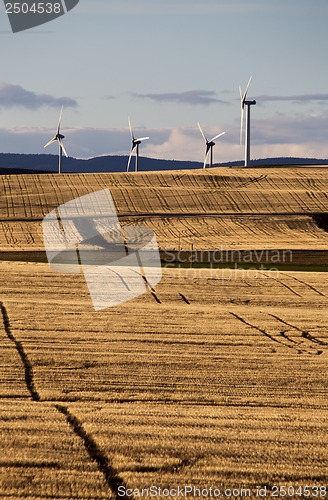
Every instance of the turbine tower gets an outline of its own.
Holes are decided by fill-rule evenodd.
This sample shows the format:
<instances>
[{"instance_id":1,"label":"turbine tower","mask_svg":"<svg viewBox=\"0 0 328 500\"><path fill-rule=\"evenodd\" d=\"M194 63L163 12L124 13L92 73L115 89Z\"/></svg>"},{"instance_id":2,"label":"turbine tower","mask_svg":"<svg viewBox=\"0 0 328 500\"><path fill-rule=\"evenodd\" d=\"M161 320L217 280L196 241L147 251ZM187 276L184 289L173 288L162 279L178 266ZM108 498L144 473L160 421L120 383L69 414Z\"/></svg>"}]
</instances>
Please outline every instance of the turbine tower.
<instances>
[{"instance_id":1,"label":"turbine tower","mask_svg":"<svg viewBox=\"0 0 328 500\"><path fill-rule=\"evenodd\" d=\"M131 124L130 117L128 117L129 127L131 135L132 143L132 144L128 161L127 168L127 173L129 170L131 160L134 150L135 150L136 154L135 167L135 171L137 172L138 171L139 153L139 145L140 145L142 141L149 139L149 137L135 138L133 132Z\"/></svg>"},{"instance_id":2,"label":"turbine tower","mask_svg":"<svg viewBox=\"0 0 328 500\"><path fill-rule=\"evenodd\" d=\"M68 156L65 149L63 143L63 139L66 137L61 134L60 135L61 117L62 119L63 105L61 108L58 125L56 135L43 147L45 148L51 144L57 141L59 145L58 164L58 173L61 174L62 155L63 151L65 155L67 158Z\"/></svg>"},{"instance_id":3,"label":"turbine tower","mask_svg":"<svg viewBox=\"0 0 328 500\"><path fill-rule=\"evenodd\" d=\"M203 168L206 168L207 161L209 156L210 156L210 162L209 164L211 168L213 165L213 147L215 146L215 142L212 142L226 133L224 132L223 132L213 137L212 139L208 140L205 135L199 123L198 122L198 126L206 145L205 153L204 162Z\"/></svg>"},{"instance_id":4,"label":"turbine tower","mask_svg":"<svg viewBox=\"0 0 328 500\"><path fill-rule=\"evenodd\" d=\"M252 77L250 77L244 94L242 94L241 86L239 87L241 103L241 116L240 139L240 145L242 142L243 129L244 115L244 110L246 107L246 119L245 140L245 165L246 167L250 165L250 107L257 104L255 100L247 100L247 94L248 90Z\"/></svg>"}]
</instances>

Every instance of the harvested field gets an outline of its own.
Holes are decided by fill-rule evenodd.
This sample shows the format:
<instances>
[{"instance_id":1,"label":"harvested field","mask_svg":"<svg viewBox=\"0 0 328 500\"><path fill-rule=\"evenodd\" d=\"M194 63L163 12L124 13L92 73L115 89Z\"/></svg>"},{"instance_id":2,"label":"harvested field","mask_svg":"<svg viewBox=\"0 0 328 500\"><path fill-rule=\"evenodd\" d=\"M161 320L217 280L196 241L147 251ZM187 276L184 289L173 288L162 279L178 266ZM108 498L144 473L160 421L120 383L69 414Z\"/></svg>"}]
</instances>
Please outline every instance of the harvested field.
<instances>
[{"instance_id":1,"label":"harvested field","mask_svg":"<svg viewBox=\"0 0 328 500\"><path fill-rule=\"evenodd\" d=\"M275 487L290 487L288 497L327 497L328 457L328 314L328 284L325 272L311 272L186 268L163 268L163 279L153 290L119 306L94 312L83 274L54 274L46 263L19 261L0 260L0 434L4 448L0 460L0 497L14 500L131 498L126 489L195 487L220 489L221 497L259 497L258 487L266 488L266 497L276 493ZM306 260L320 254L324 266L328 238L325 226L327 207L327 176L324 168L207 170L188 173L10 176L0 176L0 252L4 255L44 251L40 222L47 213L60 204L87 193L110 187L123 225L145 224L155 231L161 250L217 250L291 249ZM188 498L200 497L194 490ZM165 498L176 497L172 491Z\"/></svg>"},{"instance_id":2,"label":"harvested field","mask_svg":"<svg viewBox=\"0 0 328 500\"><path fill-rule=\"evenodd\" d=\"M1 218L18 220L35 219L42 219L46 214L59 205L84 194L110 187L119 215L168 215L265 214L300 214L325 212L327 207L327 168L296 168L289 169L254 169L248 170L227 168L198 170L191 172L158 172L131 174L66 174L60 177L56 174L42 175L17 175L1 177L1 203L0 208Z\"/></svg>"},{"instance_id":3,"label":"harvested field","mask_svg":"<svg viewBox=\"0 0 328 500\"><path fill-rule=\"evenodd\" d=\"M42 218L57 206L82 195L110 187L122 225L140 224L146 225L155 231L161 249L186 250L215 250L220 248L235 249L287 249L327 250L328 233L316 219L316 214L326 214L328 202L328 182L326 168L260 169L243 170L239 169L222 168L187 172L159 172L133 174L43 175L0 176L0 252L12 252L21 250L40 251L44 249L41 226Z\"/></svg>"},{"instance_id":4,"label":"harvested field","mask_svg":"<svg viewBox=\"0 0 328 500\"><path fill-rule=\"evenodd\" d=\"M150 293L123 305L98 313L93 312L83 277L51 274L45 264L1 263L1 289L7 289L2 297L7 316L7 328L17 343L23 347L26 359L19 372L17 348L3 330L2 343L12 350L13 368L5 361L1 367L5 375L11 368L12 382L3 377L2 405L4 432L11 426L18 431L24 446L24 473L37 479L28 486L24 475L16 496L28 492L32 497L42 498L37 474L46 458L51 462L42 477L43 491L56 491L54 498L103 498L107 488L96 475L94 459L83 456L90 440L95 443L100 454L115 472L116 483L131 488L191 484L201 487L217 486L223 488L283 484L324 484L327 473L327 429L328 425L327 384L327 365L328 351L327 316L328 284L323 273L263 273L226 270L166 270L162 281L156 288L157 302ZM6 458L3 473L11 482L3 482L1 494L7 496L17 480L20 485L21 468L16 465L15 441L9 441L8 449L12 459ZM63 438L75 450L68 461L62 449L59 457L53 452ZM67 482L57 479L63 475L68 479L74 477L71 496L67 496ZM24 365L31 372L27 391L24 379ZM62 432L68 432L67 419L72 428L69 441ZM115 487L107 477L107 487L113 491ZM81 480L81 491L75 489ZM43 423L37 428L40 415ZM36 455L41 464L35 464Z\"/></svg>"}]
</instances>

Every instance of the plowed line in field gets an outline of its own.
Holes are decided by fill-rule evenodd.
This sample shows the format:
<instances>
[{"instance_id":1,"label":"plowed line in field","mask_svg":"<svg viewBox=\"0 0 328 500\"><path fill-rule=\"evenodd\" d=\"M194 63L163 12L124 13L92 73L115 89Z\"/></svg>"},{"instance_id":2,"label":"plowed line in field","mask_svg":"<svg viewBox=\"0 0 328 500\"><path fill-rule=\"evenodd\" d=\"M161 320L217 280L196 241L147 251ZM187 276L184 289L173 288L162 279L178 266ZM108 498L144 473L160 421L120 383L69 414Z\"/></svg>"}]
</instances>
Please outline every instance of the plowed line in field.
<instances>
[{"instance_id":1,"label":"plowed line in field","mask_svg":"<svg viewBox=\"0 0 328 500\"><path fill-rule=\"evenodd\" d=\"M302 298L302 296L292 288L285 283L279 279L274 277L275 276L270 276L264 273L260 273L264 276L268 278L270 278L276 281L293 293L295 295Z\"/></svg>"},{"instance_id":2,"label":"plowed line in field","mask_svg":"<svg viewBox=\"0 0 328 500\"><path fill-rule=\"evenodd\" d=\"M130 289L127 283L124 279L122 275L119 273L115 271L111 268L111 270L114 274L118 276L122 283L126 288L129 292L130 290Z\"/></svg>"},{"instance_id":3,"label":"plowed line in field","mask_svg":"<svg viewBox=\"0 0 328 500\"><path fill-rule=\"evenodd\" d=\"M315 216L326 215L326 212L316 211L290 212L279 212L271 211L264 212L262 211L258 212L254 211L250 212L248 211L242 212L240 210L232 212L230 211L222 212L210 212L202 211L185 213L187 212L151 212L153 211L145 212L118 212L118 219L127 218L138 218L139 222L143 222L145 218L162 218L166 219L177 218L185 219L192 218L232 218L230 217L246 218L255 216L258 217L269 217L278 216L291 218L307 216L311 217ZM18 216L0 217L0 222L26 222L27 219L30 222L42 222L44 217L34 216L28 217L28 219ZM103 216L97 215L97 219L108 218L108 214Z\"/></svg>"},{"instance_id":4,"label":"plowed line in field","mask_svg":"<svg viewBox=\"0 0 328 500\"><path fill-rule=\"evenodd\" d=\"M179 296L181 297L183 301L187 303L189 305L190 305L190 301L184 296L186 295L184 295L180 292L179 291Z\"/></svg>"},{"instance_id":5,"label":"plowed line in field","mask_svg":"<svg viewBox=\"0 0 328 500\"><path fill-rule=\"evenodd\" d=\"M141 276L145 283L146 287L150 292L155 301L159 304L161 304L161 300L158 297L155 289L147 279L145 275L142 273L140 273L135 270L130 268L131 270L132 271L140 276ZM140 261L140 259L137 260L139 260L140 268L142 268L142 264Z\"/></svg>"},{"instance_id":6,"label":"plowed line in field","mask_svg":"<svg viewBox=\"0 0 328 500\"><path fill-rule=\"evenodd\" d=\"M300 328L287 322L281 318L275 315L267 313L270 314L268 315L274 318L280 322L300 332L303 338L305 338L312 342L317 344L322 345L328 346L328 343L315 338L307 331L303 330Z\"/></svg>"},{"instance_id":7,"label":"plowed line in field","mask_svg":"<svg viewBox=\"0 0 328 500\"><path fill-rule=\"evenodd\" d=\"M282 331L281 333L280 331L280 334L283 338L292 343L296 345L301 345L301 343L296 341L287 335L286 331Z\"/></svg>"},{"instance_id":8,"label":"plowed line in field","mask_svg":"<svg viewBox=\"0 0 328 500\"><path fill-rule=\"evenodd\" d=\"M303 333L302 331L302 336L312 342L324 346L322 345L327 346L328 344L328 343L325 342L318 339L314 337L308 332L304 331Z\"/></svg>"},{"instance_id":9,"label":"plowed line in field","mask_svg":"<svg viewBox=\"0 0 328 500\"><path fill-rule=\"evenodd\" d=\"M76 435L82 440L90 458L97 463L98 469L104 476L107 484L115 496L115 499L123 498L127 498L126 495L122 496L118 491L118 487L123 486L125 491L127 489L124 484L124 482L112 466L106 455L97 444L92 435L87 432L83 426L82 422L77 417L72 414L66 406L56 404L55 407L59 412L65 416L68 423Z\"/></svg>"},{"instance_id":10,"label":"plowed line in field","mask_svg":"<svg viewBox=\"0 0 328 500\"><path fill-rule=\"evenodd\" d=\"M2 302L0 302L0 307L3 319L4 328L7 335L10 341L13 342L23 364L25 371L25 380L27 388L30 394L33 401L40 401L40 396L37 391L35 387L34 382L33 368L31 363L27 355L21 342L17 341L12 332L9 317L6 308Z\"/></svg>"},{"instance_id":11,"label":"plowed line in field","mask_svg":"<svg viewBox=\"0 0 328 500\"><path fill-rule=\"evenodd\" d=\"M302 350L295 347L295 345L290 345L274 337L265 330L264 329L250 323L246 320L240 316L232 312L229 312L230 314L243 323L248 326L258 331L268 338L274 342L278 343L283 346L292 349L296 349L299 354L303 352L308 352L306 353L314 354L311 352ZM287 341L288 339L287 338L285 337Z\"/></svg>"},{"instance_id":12,"label":"plowed line in field","mask_svg":"<svg viewBox=\"0 0 328 500\"><path fill-rule=\"evenodd\" d=\"M239 185L238 188L247 186L247 185L259 182L267 178L267 175L262 174L262 175L256 178L251 179L242 184Z\"/></svg>"},{"instance_id":13,"label":"plowed line in field","mask_svg":"<svg viewBox=\"0 0 328 500\"><path fill-rule=\"evenodd\" d=\"M252 324L247 321L246 320L235 313L231 312L229 312L230 314L243 323L252 328L257 330L261 333L267 337L271 340L277 343L281 344L290 348L292 347L280 341L272 336L263 329Z\"/></svg>"},{"instance_id":14,"label":"plowed line in field","mask_svg":"<svg viewBox=\"0 0 328 500\"><path fill-rule=\"evenodd\" d=\"M321 296L326 297L326 295L308 283L293 276L288 274L285 274L285 275L306 286L314 291Z\"/></svg>"}]
</instances>

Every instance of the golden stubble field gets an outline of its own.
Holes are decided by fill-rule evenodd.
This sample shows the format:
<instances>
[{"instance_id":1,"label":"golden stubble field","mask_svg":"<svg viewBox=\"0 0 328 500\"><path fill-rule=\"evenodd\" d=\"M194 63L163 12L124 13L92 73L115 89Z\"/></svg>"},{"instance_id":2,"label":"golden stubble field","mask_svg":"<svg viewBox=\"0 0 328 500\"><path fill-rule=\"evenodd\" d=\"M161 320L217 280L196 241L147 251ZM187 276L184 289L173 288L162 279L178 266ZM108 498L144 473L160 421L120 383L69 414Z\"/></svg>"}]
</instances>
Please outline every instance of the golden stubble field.
<instances>
[{"instance_id":1,"label":"golden stubble field","mask_svg":"<svg viewBox=\"0 0 328 500\"><path fill-rule=\"evenodd\" d=\"M166 249L213 250L223 247L230 249L274 249L278 248L326 250L328 245L328 233L321 229L313 218L313 214L327 213L328 194L327 168L294 168L286 169L280 168L247 170L226 168L197 170L189 172L160 172L121 174L22 175L0 177L0 251L15 250L43 250L43 243L41 225L42 219L54 208L79 196L106 188L110 189L123 225L144 224L156 231L159 246Z\"/></svg>"},{"instance_id":2,"label":"golden stubble field","mask_svg":"<svg viewBox=\"0 0 328 500\"><path fill-rule=\"evenodd\" d=\"M218 269L163 269L163 278L153 291L125 304L94 313L83 275L54 274L45 263L4 261L0 262L0 303L2 319L0 326L0 432L2 448L0 459L0 498L73 499L123 498L125 489L175 488L191 485L201 489L220 488L222 495L256 497L257 487L266 487L268 497L275 486L310 487L311 497L323 497L328 475L328 433L327 366L328 356L327 309L328 295L327 272L279 272ZM70 185L69 194L55 186L46 203L40 195L43 176L36 185L34 176L1 180L13 190L0 201L11 206L11 214L1 212L2 225L11 222L15 238L23 242L24 229L49 211L55 204L83 194L81 186L73 189L77 176L66 177L44 176L44 186L49 182ZM304 192L290 180L284 184L291 197L300 200L289 241L297 243L300 229L298 217L313 221L303 204ZM310 197L324 203L326 185L322 171L316 168ZM319 249L325 249L326 233L311 222L309 231L304 230L304 241L310 241L316 235ZM108 176L89 176L90 186L111 187ZM245 177L258 178L258 173L230 173L240 183ZM252 238L259 249L264 236L254 230ZM291 171L279 170L281 178L276 191L282 189L284 174L292 177ZM271 226L266 243L273 249L275 236ZM15 251L13 240L2 244L2 250ZM127 182L128 176L119 175L110 182ZM273 188L258 197L277 197ZM195 200L193 213L204 211ZM16 243L20 249L28 249L30 244ZM202 172L203 177L213 184L210 174ZM258 216L262 210L254 205L253 214ZM189 498L198 498L197 491L189 494ZM131 183L138 182L137 176L131 175ZM261 180L250 183L257 187Z\"/></svg>"}]
</instances>

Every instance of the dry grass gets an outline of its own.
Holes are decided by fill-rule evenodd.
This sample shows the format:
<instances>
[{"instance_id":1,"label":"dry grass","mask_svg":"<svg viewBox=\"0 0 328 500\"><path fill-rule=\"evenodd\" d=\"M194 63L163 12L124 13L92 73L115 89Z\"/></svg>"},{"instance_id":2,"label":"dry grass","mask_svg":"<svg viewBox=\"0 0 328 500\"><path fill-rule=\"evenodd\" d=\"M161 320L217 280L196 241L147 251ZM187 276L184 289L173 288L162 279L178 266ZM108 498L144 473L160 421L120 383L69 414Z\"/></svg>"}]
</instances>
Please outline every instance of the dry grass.
<instances>
[{"instance_id":1,"label":"dry grass","mask_svg":"<svg viewBox=\"0 0 328 500\"><path fill-rule=\"evenodd\" d=\"M45 264L1 263L1 288L13 336L22 344L33 369L34 384L41 401L32 403L27 400L21 375L17 375L14 388L9 384L12 401L3 393L4 417L15 420L17 412L26 415L25 430L18 430L18 442L24 442L23 455L17 455L28 477L37 477L27 490L17 490L17 498L26 491L38 497L41 482L60 498L66 498L68 484L72 481L72 494L68 498L101 498L105 490L99 479L93 484L94 468L81 478L80 468L86 467L81 439L71 434L57 405L64 405L92 439L115 472L116 483L138 488L156 485L163 487L190 484L205 487L216 485L222 488L243 486L254 488L259 484L324 484L327 470L327 360L328 356L327 311L328 284L324 273L266 273L220 270L166 270L162 281L156 288L157 302L150 293L123 305L97 313L93 312L83 277L51 274ZM6 461L11 484L22 469ZM15 454L16 442L13 436L7 446ZM6 480L2 486L3 495L11 491ZM27 465L32 458L42 464ZM65 445L60 452L54 451L64 441ZM40 427L37 415L43 415ZM47 466L46 460L58 464ZM81 480L81 491L76 485Z\"/></svg>"},{"instance_id":2,"label":"dry grass","mask_svg":"<svg viewBox=\"0 0 328 500\"><path fill-rule=\"evenodd\" d=\"M327 211L327 197L328 179L325 168L261 169L247 170L222 168L186 172L142 173L138 174L52 175L34 175L0 176L0 250L43 250L43 243L41 229L41 221L46 214L59 205L82 195L109 187L124 224L146 224L155 230L161 248L179 249L190 249L192 244L194 249L241 248L284 248L305 249L327 249L328 235L316 225L310 215ZM246 225L242 214L249 214Z\"/></svg>"},{"instance_id":3,"label":"dry grass","mask_svg":"<svg viewBox=\"0 0 328 500\"><path fill-rule=\"evenodd\" d=\"M81 444L80 439L71 430L69 426L53 405L46 404L38 405L28 401L24 402L1 400L0 419L0 434L2 449L0 461L0 498L43 498L90 499L113 498L110 490L96 464L90 460L87 452Z\"/></svg>"},{"instance_id":4,"label":"dry grass","mask_svg":"<svg viewBox=\"0 0 328 500\"><path fill-rule=\"evenodd\" d=\"M0 263L0 300L2 320L0 324L0 435L3 447L0 463L0 498L14 499L83 499L118 498L117 487L144 488L154 485L164 488L191 484L198 487L251 488L261 485L322 485L326 483L328 456L328 406L327 399L328 351L327 314L328 286L326 273L247 271L199 269L165 269L163 278L154 291L125 304L94 313L83 275L54 275L45 264L4 261ZM314 223L312 213L327 211L327 176L325 168L297 169L220 170L173 173L82 175L0 176L0 251L42 250L41 219L53 208L76 197L106 187L111 189L123 224L145 223L155 230L161 248L180 248L208 249L287 248L305 250L327 249L327 234Z\"/></svg>"},{"instance_id":5,"label":"dry grass","mask_svg":"<svg viewBox=\"0 0 328 500\"><path fill-rule=\"evenodd\" d=\"M1 176L1 213L6 218L26 219L35 218L42 218L50 211L59 205L84 194L110 187L119 213L136 215L157 213L164 214L220 214L231 213L239 215L243 213L252 214L308 213L325 211L327 206L327 168L253 169L252 170L221 168L217 169L198 170L190 172L158 172L131 174L105 174L67 175L59 176L55 174L31 176L27 175Z\"/></svg>"}]
</instances>

